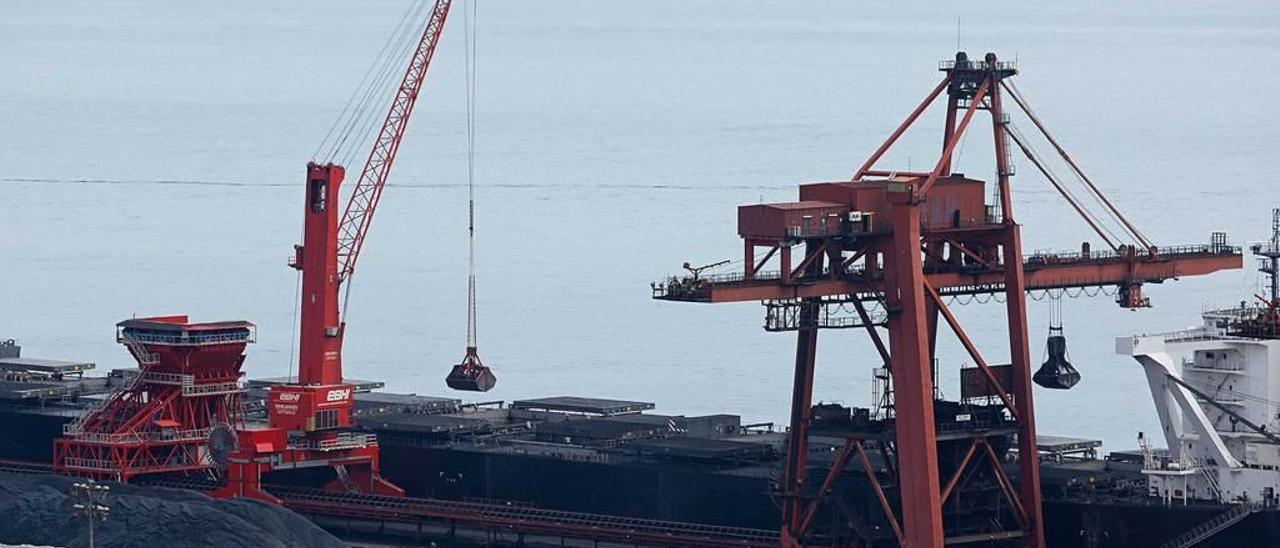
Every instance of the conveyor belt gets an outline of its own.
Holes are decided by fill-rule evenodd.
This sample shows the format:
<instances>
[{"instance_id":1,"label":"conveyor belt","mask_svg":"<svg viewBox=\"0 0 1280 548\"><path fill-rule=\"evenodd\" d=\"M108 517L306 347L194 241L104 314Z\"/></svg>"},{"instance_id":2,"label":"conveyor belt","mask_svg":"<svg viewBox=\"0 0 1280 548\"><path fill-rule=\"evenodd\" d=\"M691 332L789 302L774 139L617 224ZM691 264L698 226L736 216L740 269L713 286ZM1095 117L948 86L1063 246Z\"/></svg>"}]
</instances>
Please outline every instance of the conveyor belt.
<instances>
[{"instance_id":1,"label":"conveyor belt","mask_svg":"<svg viewBox=\"0 0 1280 548\"><path fill-rule=\"evenodd\" d=\"M776 547L778 542L777 532L765 530L652 520L626 517L510 506L429 499L331 493L309 489L273 486L268 491L285 501L286 506L299 513L389 521L415 522L426 519L446 520L460 524L504 528L521 532L632 543L651 543L666 546L711 546Z\"/></svg>"},{"instance_id":2,"label":"conveyor belt","mask_svg":"<svg viewBox=\"0 0 1280 548\"><path fill-rule=\"evenodd\" d=\"M52 464L28 461L0 459L0 472L16 473L23 474L52 474Z\"/></svg>"},{"instance_id":3,"label":"conveyor belt","mask_svg":"<svg viewBox=\"0 0 1280 548\"><path fill-rule=\"evenodd\" d=\"M656 520L495 504L408 497L404 498L359 494L331 493L315 489L273 485L266 490L284 501L286 507L300 514L410 523L433 520L464 526L499 528L515 532L628 543L668 546L745 547L774 548L779 543L776 531ZM196 479L180 479L142 476L134 481L141 484L206 491L216 488L218 484ZM35 474L49 474L52 468L46 464L24 461L0 460L0 471Z\"/></svg>"}]
</instances>

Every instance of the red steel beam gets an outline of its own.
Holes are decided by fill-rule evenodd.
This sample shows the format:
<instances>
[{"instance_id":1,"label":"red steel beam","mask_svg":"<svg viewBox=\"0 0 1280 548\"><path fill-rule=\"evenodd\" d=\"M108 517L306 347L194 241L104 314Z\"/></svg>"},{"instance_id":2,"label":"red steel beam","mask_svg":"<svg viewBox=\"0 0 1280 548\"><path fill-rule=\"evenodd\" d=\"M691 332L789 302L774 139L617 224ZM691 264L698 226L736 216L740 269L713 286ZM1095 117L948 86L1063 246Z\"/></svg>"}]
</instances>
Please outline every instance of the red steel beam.
<instances>
[{"instance_id":1,"label":"red steel beam","mask_svg":"<svg viewBox=\"0 0 1280 548\"><path fill-rule=\"evenodd\" d=\"M895 538L900 545L905 545L905 538L901 527L885 495L878 479L860 442L854 439L854 447L859 457L865 473L890 526Z\"/></svg>"},{"instance_id":2,"label":"red steel beam","mask_svg":"<svg viewBox=\"0 0 1280 548\"><path fill-rule=\"evenodd\" d=\"M962 327L934 288L925 280L924 285L925 289L931 299L965 349L978 366L1016 422L1020 417L1015 405L1009 395L1009 391L1001 384Z\"/></svg>"},{"instance_id":3,"label":"red steel beam","mask_svg":"<svg viewBox=\"0 0 1280 548\"><path fill-rule=\"evenodd\" d=\"M949 94L942 143L944 151L947 144L950 140L955 130L956 116L956 112L958 105L958 98ZM943 155L946 162L943 168L943 173L951 173L951 168L952 156L948 155Z\"/></svg>"},{"instance_id":4,"label":"red steel beam","mask_svg":"<svg viewBox=\"0 0 1280 548\"><path fill-rule=\"evenodd\" d=\"M828 243L823 241L814 249L807 249L805 257L799 265L792 269L790 277L794 278L798 278L818 260L823 256L826 250Z\"/></svg>"},{"instance_id":5,"label":"red steel beam","mask_svg":"<svg viewBox=\"0 0 1280 548\"><path fill-rule=\"evenodd\" d=\"M852 303L868 333L874 344L886 367L891 363L891 357L888 350L881 337L876 329L875 325L862 302L855 299Z\"/></svg>"},{"instance_id":6,"label":"red steel beam","mask_svg":"<svg viewBox=\"0 0 1280 548\"><path fill-rule=\"evenodd\" d=\"M852 179L856 181L862 178L880 158L915 121L921 114L946 87L951 82L949 73L913 111L908 117L856 172Z\"/></svg>"},{"instance_id":7,"label":"red steel beam","mask_svg":"<svg viewBox=\"0 0 1280 548\"><path fill-rule=\"evenodd\" d=\"M984 267L989 267L990 263L979 255L974 252L957 240L950 238L941 238L941 241L945 242L952 246L953 248L977 262Z\"/></svg>"},{"instance_id":8,"label":"red steel beam","mask_svg":"<svg viewBox=\"0 0 1280 548\"><path fill-rule=\"evenodd\" d=\"M799 530L808 530L824 496L829 492L843 471L853 453L853 446L859 441L855 438L848 438L836 453L833 463L823 483L805 509L800 524Z\"/></svg>"},{"instance_id":9,"label":"red steel beam","mask_svg":"<svg viewBox=\"0 0 1280 548\"><path fill-rule=\"evenodd\" d=\"M1117 260L1076 261L1069 263L1024 266L1026 290L1036 290L1117 285L1125 283L1155 283L1184 276L1203 275L1226 269L1236 269L1242 267L1242 256L1238 254L1208 254L1180 257L1137 258L1132 262ZM885 291L884 280L833 280L828 278L805 280L798 284L785 284L776 279L757 279L749 281L708 285L709 292L704 302L741 302L834 296ZM953 272L924 274L930 284L942 294L947 294L948 290L978 286L991 286L991 292L999 292L1005 278L1002 268L975 274Z\"/></svg>"},{"instance_id":10,"label":"red steel beam","mask_svg":"<svg viewBox=\"0 0 1280 548\"><path fill-rule=\"evenodd\" d=\"M975 439L970 445L965 455L953 475L944 488L941 495L942 502L945 503L949 498L953 490L959 482L973 456L975 455L980 439Z\"/></svg>"},{"instance_id":11,"label":"red steel beam","mask_svg":"<svg viewBox=\"0 0 1280 548\"><path fill-rule=\"evenodd\" d=\"M1026 527L1031 527L1029 511L1022 503L1005 472L1000 464L1000 460L990 445L985 439L979 438L979 441L983 446L986 453L992 470L998 484L1014 509L1020 522ZM1038 509L1034 510L1039 513Z\"/></svg>"},{"instance_id":12,"label":"red steel beam","mask_svg":"<svg viewBox=\"0 0 1280 548\"><path fill-rule=\"evenodd\" d=\"M1029 507L1019 507L1026 518L1023 526L1030 534L1023 538L1023 545L1029 548L1045 547L1038 455L1032 388L1032 370L1026 311L1027 302L1025 274L1024 269L1006 269L1005 291L1011 366L1012 390L1018 426L1018 458L1019 488L1022 494L1021 500L1028 501ZM1021 263L1020 225L1010 222L1007 242L1002 249L1006 258ZM992 463L998 474L1004 474L996 461ZM994 454L987 443L988 453Z\"/></svg>"},{"instance_id":13,"label":"red steel beam","mask_svg":"<svg viewBox=\"0 0 1280 548\"><path fill-rule=\"evenodd\" d=\"M804 507L803 491L807 467L808 439L813 390L817 335L816 320L819 305L815 302L807 302L802 305L800 326L809 326L798 331L789 436L787 447L787 458L781 488L783 496L783 510L781 532L781 545L785 548L798 548L804 545L805 530L802 526Z\"/></svg>"},{"instance_id":14,"label":"red steel beam","mask_svg":"<svg viewBox=\"0 0 1280 548\"><path fill-rule=\"evenodd\" d=\"M968 125L981 103L980 99L990 87L992 79L988 76L979 87L970 105L961 121L952 133L941 157L927 179L921 185L917 191L917 195L921 197L925 196L941 175L944 168L950 166L950 160Z\"/></svg>"},{"instance_id":15,"label":"red steel beam","mask_svg":"<svg viewBox=\"0 0 1280 548\"><path fill-rule=\"evenodd\" d=\"M890 193L890 217L893 228L892 241L886 256L886 274L890 288L885 292L890 310L896 310L889 317L892 364L890 371L894 387L895 429L904 534L902 545L914 548L941 548L945 536L941 515L940 482L937 466L936 428L933 401L934 394L928 340L922 257L919 251L920 233L920 205L907 192Z\"/></svg>"},{"instance_id":16,"label":"red steel beam","mask_svg":"<svg viewBox=\"0 0 1280 548\"><path fill-rule=\"evenodd\" d=\"M858 260L862 258L867 254L868 250L862 249L856 252L847 259L846 259L840 263L840 272L843 273L848 271L848 267Z\"/></svg>"},{"instance_id":17,"label":"red steel beam","mask_svg":"<svg viewBox=\"0 0 1280 548\"><path fill-rule=\"evenodd\" d=\"M780 246L775 244L769 251L759 262L754 264L752 267L751 275L754 276L754 273L759 271L778 251Z\"/></svg>"}]
</instances>

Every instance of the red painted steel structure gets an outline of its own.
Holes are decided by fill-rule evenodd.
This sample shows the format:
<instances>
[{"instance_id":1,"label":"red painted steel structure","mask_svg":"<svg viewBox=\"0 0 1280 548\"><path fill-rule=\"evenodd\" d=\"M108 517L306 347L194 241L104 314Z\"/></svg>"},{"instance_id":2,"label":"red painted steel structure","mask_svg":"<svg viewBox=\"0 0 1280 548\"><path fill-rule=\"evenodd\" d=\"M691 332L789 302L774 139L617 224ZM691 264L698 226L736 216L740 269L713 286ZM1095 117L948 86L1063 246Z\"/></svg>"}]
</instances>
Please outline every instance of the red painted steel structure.
<instances>
[{"instance_id":1,"label":"red painted steel structure","mask_svg":"<svg viewBox=\"0 0 1280 548\"><path fill-rule=\"evenodd\" d=\"M787 464L779 487L783 502L782 546L797 547L810 543L815 511L853 454L858 455L899 545L915 548L936 547L959 542L1000 539L1031 547L1044 547L1026 313L1026 292L1077 287L1115 286L1121 307L1147 306L1141 284L1241 267L1241 251L1216 237L1211 245L1160 250L1135 233L1140 246L1113 246L1113 252L1054 255L1022 256L1020 226L1014 218L1009 180L1013 172L1006 141L1009 121L1000 98L1016 68L988 53L983 61L971 61L963 53L941 67L946 76L847 182L801 185L799 202L740 207L739 231L744 240L743 273L669 279L654 285L655 299L695 302L765 301L771 315L780 310L786 315L766 321L766 329L798 331ZM818 328L865 326L892 376L900 523L857 438L850 438L817 491L808 487L808 442ZM939 317L944 319L1002 403L1018 434L1018 477L1008 478L985 434L974 434L956 470L944 485L940 476L934 408L933 359ZM1017 523L994 530L947 536L941 506L956 490L966 469L984 461L1010 509L1004 517L993 516L992 523ZM1000 294L1006 301L1010 372L997 376L945 303L949 295ZM944 91L948 95L941 154L929 172L893 172L873 169L877 161ZM991 114L997 175L997 208L985 204L982 183L951 172L953 153L979 109ZM853 325L833 325L824 306L853 302L860 317ZM876 302L887 312L883 323L870 318L862 302ZM791 248L802 243L806 252L799 265L792 265ZM886 348L874 326L886 324L890 340ZM774 274L761 269L776 255L781 266ZM764 259L756 262L755 247L771 247Z\"/></svg>"},{"instance_id":2,"label":"red painted steel structure","mask_svg":"<svg viewBox=\"0 0 1280 548\"><path fill-rule=\"evenodd\" d=\"M377 443L373 436L343 431L351 425L353 387L342 381L342 346L345 328L339 305L344 282L349 283L431 62L451 5L451 0L436 0L398 89L342 215L339 220L340 187L346 175L342 165L311 163L307 165L303 244L297 245L290 266L301 271L299 370L297 382L270 388L267 406L270 428L241 430L240 451L231 458L227 487L218 493L224 496L248 496L279 502L262 490L262 475L268 471L315 466L332 466L339 475L330 488L402 496L403 491L379 476Z\"/></svg>"},{"instance_id":3,"label":"red painted steel structure","mask_svg":"<svg viewBox=\"0 0 1280 548\"><path fill-rule=\"evenodd\" d=\"M211 470L217 465L208 443L218 428L230 437L233 429L243 426L240 401L243 388L238 384L246 345L254 340L253 324L245 322L188 323L186 315L126 320L117 324L117 341L126 346L137 361L140 369L121 389L113 392L100 408L93 409L64 427L65 436L55 441L54 470L59 473L125 481L142 474Z\"/></svg>"},{"instance_id":4,"label":"red painted steel structure","mask_svg":"<svg viewBox=\"0 0 1280 548\"><path fill-rule=\"evenodd\" d=\"M480 527L510 533L551 536L620 544L672 547L767 548L778 544L777 535L774 531L656 520L508 505L418 498L403 498L325 493L281 487L280 493L286 507L305 515L344 518L380 523L395 522L420 524L434 522L458 526Z\"/></svg>"}]
</instances>

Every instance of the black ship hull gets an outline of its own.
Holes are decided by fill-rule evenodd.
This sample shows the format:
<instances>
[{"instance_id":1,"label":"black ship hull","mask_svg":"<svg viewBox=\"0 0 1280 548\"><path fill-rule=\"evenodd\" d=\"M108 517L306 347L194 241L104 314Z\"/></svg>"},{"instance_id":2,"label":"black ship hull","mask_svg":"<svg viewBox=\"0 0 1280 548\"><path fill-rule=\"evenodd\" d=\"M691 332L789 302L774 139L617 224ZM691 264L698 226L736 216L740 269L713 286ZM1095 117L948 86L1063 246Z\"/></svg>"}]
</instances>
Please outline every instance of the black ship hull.
<instances>
[{"instance_id":1,"label":"black ship hull","mask_svg":"<svg viewBox=\"0 0 1280 548\"><path fill-rule=\"evenodd\" d=\"M543 455L496 452L470 442L444 443L402 434L382 433L381 447L383 473L413 496L463 500L482 500L552 509L653 519L763 529L779 527L779 508L773 492L773 480L780 469L780 462L763 462L743 467L680 464L625 459L600 460L557 451L553 446ZM1138 499L1098 500L1085 493L1070 497L1047 497L1044 506L1047 541L1051 548L1156 548L1184 532L1200 526L1232 507L1224 505L1198 503L1164 506ZM53 442L73 415L65 411L28 409L16 406L0 409L0 459L50 462ZM1196 547L1280 546L1280 510L1267 509L1256 511ZM859 513L872 517L877 511L867 482L854 479L842 483L841 490L850 494ZM1062 479L1062 471L1047 463L1044 468L1055 470L1052 476ZM872 528L883 526L871 518ZM1054 492L1054 486L1046 486L1046 493Z\"/></svg>"}]
</instances>

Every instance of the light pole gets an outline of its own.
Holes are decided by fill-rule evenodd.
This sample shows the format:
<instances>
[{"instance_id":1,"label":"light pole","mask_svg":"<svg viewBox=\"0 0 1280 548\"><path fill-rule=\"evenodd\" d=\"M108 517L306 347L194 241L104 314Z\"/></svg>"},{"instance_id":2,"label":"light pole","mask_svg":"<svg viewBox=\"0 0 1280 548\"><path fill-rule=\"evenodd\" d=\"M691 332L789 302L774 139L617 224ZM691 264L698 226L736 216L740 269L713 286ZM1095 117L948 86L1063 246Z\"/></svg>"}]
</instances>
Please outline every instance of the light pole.
<instances>
[{"instance_id":1,"label":"light pole","mask_svg":"<svg viewBox=\"0 0 1280 548\"><path fill-rule=\"evenodd\" d=\"M81 501L73 504L72 508L74 514L87 518L88 524L88 548L96 548L95 537L95 529L97 521L105 521L110 509L103 503L109 490L108 486L98 484L91 479L83 483L77 482L72 485L72 496Z\"/></svg>"}]
</instances>

